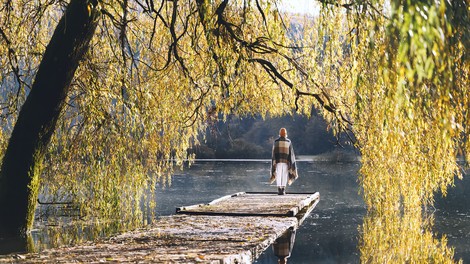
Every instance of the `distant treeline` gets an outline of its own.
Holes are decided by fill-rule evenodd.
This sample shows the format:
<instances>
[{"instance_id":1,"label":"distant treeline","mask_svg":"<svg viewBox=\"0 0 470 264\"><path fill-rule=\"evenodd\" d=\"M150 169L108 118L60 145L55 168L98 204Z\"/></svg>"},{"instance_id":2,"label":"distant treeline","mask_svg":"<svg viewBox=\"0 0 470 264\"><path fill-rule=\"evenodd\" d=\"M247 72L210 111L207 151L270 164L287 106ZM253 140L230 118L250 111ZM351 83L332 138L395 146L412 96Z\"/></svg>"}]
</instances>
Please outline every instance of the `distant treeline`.
<instances>
[{"instance_id":1,"label":"distant treeline","mask_svg":"<svg viewBox=\"0 0 470 264\"><path fill-rule=\"evenodd\" d=\"M309 118L297 115L275 118L248 117L244 118L231 117L225 122L219 122L212 125L206 131L205 138L200 138L200 144L190 151L196 154L196 158L216 158L220 159L239 158L270 158L272 149L273 140L277 138L280 127L285 127L288 133L288 137L292 140L296 155L317 155L333 151L339 148L336 137L327 129L327 125L322 117L314 114ZM353 149L342 139L341 145L346 146L346 150Z\"/></svg>"}]
</instances>

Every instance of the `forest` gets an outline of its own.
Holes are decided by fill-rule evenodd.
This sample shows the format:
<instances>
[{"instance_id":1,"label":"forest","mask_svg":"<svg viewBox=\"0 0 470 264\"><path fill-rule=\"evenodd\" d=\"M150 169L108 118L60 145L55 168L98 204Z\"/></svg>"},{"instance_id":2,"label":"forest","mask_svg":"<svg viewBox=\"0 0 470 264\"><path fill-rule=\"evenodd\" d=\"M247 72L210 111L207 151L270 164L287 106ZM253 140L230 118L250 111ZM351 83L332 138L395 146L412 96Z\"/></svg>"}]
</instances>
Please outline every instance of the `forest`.
<instances>
[{"instance_id":1,"label":"forest","mask_svg":"<svg viewBox=\"0 0 470 264\"><path fill-rule=\"evenodd\" d=\"M355 155L354 147L347 138L341 136L337 137L328 128L327 124L321 116L313 115L308 118L300 115L294 115L275 118L248 117L242 118L232 117L225 121L210 125L202 138L199 145L189 150L190 153L194 152L196 159L270 159L273 141L278 137L278 132L281 127L286 127L288 131L288 136L293 142L296 155L311 155L330 154L335 151L352 153L350 154Z\"/></svg>"}]
</instances>

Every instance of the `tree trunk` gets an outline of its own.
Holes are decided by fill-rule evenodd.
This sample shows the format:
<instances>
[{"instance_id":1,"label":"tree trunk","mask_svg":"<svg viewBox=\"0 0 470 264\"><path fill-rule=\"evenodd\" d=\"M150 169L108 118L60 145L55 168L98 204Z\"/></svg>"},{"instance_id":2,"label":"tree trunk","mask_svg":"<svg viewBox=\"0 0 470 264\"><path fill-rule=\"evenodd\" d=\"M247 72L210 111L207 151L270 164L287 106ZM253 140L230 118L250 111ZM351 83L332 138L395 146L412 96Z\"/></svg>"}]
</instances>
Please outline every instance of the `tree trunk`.
<instances>
[{"instance_id":1,"label":"tree trunk","mask_svg":"<svg viewBox=\"0 0 470 264\"><path fill-rule=\"evenodd\" d=\"M0 208L1 212L0 223L0 234L16 236L25 234L32 227L39 186L39 179L44 155L53 133L59 116L65 104L66 97L72 80L80 61L88 49L90 41L94 34L98 21L97 0L71 0L64 15L59 22L45 52L34 81L32 89L20 112L9 142L2 164L0 175Z\"/></svg>"}]
</instances>

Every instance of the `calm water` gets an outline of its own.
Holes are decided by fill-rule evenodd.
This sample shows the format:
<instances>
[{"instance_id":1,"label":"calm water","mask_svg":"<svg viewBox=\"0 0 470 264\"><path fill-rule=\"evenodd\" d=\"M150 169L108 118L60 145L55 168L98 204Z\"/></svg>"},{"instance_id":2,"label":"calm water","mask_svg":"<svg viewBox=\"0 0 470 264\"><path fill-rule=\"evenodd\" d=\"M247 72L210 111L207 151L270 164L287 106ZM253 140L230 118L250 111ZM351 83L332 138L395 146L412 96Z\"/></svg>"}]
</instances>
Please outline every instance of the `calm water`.
<instances>
[{"instance_id":1,"label":"calm water","mask_svg":"<svg viewBox=\"0 0 470 264\"><path fill-rule=\"evenodd\" d=\"M297 231L293 250L288 262L293 263L359 263L359 252L357 248L358 234L358 227L362 222L362 218L365 213L365 208L362 199L358 194L357 171L359 167L359 163L329 163L305 162L299 161L299 179L287 188L287 192L320 192L321 199L318 205ZM243 191L276 191L275 185L271 185L267 182L269 174L270 162L264 161L250 161L210 162L200 161L181 173L174 175L171 187L160 191L158 210L161 215L173 214L176 206L207 202L220 196ZM270 247L265 253L260 256L256 263L278 263Z\"/></svg>"},{"instance_id":2,"label":"calm water","mask_svg":"<svg viewBox=\"0 0 470 264\"><path fill-rule=\"evenodd\" d=\"M297 231L294 247L288 263L360 263L360 258L358 246L359 230L366 211L363 201L359 193L357 178L359 163L345 163L313 162L300 160L298 165L300 178L291 186L287 188L287 192L320 192L321 200L317 206ZM276 187L267 183L270 167L270 161L252 160L243 161L198 161L189 168L174 174L171 186L157 188L157 215L161 216L174 214L176 207L201 203L206 203L225 195L243 191L276 191ZM470 263L470 196L468 192L470 188L470 181L468 177L463 180L456 180L456 187L450 189L445 200L438 194L436 198L435 208L430 209L434 212L435 224L433 229L438 238L445 233L448 239L448 245L455 248L455 259L461 259L466 263ZM102 228L99 233L93 232L85 232L84 228L76 230L83 239L91 239L100 236L108 236L116 229L111 226ZM259 264L278 263L270 247L255 262ZM63 229L59 244L70 244L76 239L73 231ZM43 232L36 232L35 237L43 243L38 248L46 248L51 247L53 238L44 237ZM8 247L16 247L11 243L0 243L0 252L9 252ZM64 233L69 235L62 237Z\"/></svg>"},{"instance_id":3,"label":"calm water","mask_svg":"<svg viewBox=\"0 0 470 264\"><path fill-rule=\"evenodd\" d=\"M320 192L321 201L297 231L296 238L289 263L359 263L360 259L358 245L359 227L366 212L363 201L358 192L357 174L359 167L359 163L336 163L299 161L299 178L293 185L288 188L288 192ZM276 191L276 187L267 183L270 165L269 161L198 161L189 168L174 175L171 186L158 191L158 201L157 210L159 215L166 215L173 214L176 207L186 205L208 202L221 196L242 191ZM466 191L470 189L470 180L466 179L456 181L456 187L450 189L446 199L442 199L437 194L435 209L435 232L439 235L446 234L448 241L448 245L455 248L455 258L463 260L470 263L470 197ZM259 264L277 263L277 259L270 248L255 262Z\"/></svg>"}]
</instances>

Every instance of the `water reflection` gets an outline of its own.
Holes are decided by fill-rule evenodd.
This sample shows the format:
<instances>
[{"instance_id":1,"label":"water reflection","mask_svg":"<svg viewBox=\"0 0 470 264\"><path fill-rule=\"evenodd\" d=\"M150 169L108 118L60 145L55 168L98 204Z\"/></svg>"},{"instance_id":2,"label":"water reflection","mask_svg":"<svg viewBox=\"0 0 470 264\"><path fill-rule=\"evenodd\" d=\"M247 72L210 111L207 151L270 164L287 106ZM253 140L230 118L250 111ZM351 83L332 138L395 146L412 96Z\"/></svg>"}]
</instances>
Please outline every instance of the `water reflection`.
<instances>
[{"instance_id":1,"label":"water reflection","mask_svg":"<svg viewBox=\"0 0 470 264\"><path fill-rule=\"evenodd\" d=\"M426 213L421 211L380 216L367 211L358 190L357 173L360 163L348 163L308 162L300 160L299 165L300 178L289 187L289 192L307 192L320 191L322 200L300 227L296 230L295 241L288 262L297 264L310 263L413 263L412 259L423 256L414 263L426 262L429 252L437 255L442 254L444 263L452 261L450 248L455 248L455 258L470 262L470 176L456 183L456 187L450 189L446 199L436 195L436 210L434 214L435 220ZM242 191L273 191L274 186L268 184L270 161L243 161L209 162L199 161L189 168L175 173L171 185L156 189L156 215L169 215L175 213L175 208L186 205L208 202L225 195ZM41 228L33 231L34 251L56 246L72 244L102 236L109 236L129 227L118 225L126 223L97 223L94 229L88 224L79 221L76 225ZM278 260L270 246L255 263L262 264L277 264ZM12 245L4 242L0 249L5 250ZM26 241L20 251L28 250ZM401 262L398 260L406 257L410 260ZM447 239L442 239L441 234L447 234Z\"/></svg>"},{"instance_id":2,"label":"water reflection","mask_svg":"<svg viewBox=\"0 0 470 264\"><path fill-rule=\"evenodd\" d=\"M285 231L285 233L278 238L276 240L272 245L273 252L274 254L278 259L278 263L281 264L286 264L288 259L291 255L292 250L294 245L295 239L296 230L293 228L289 228L289 229Z\"/></svg>"},{"instance_id":3,"label":"water reflection","mask_svg":"<svg viewBox=\"0 0 470 264\"><path fill-rule=\"evenodd\" d=\"M48 222L42 221L35 223L35 229L25 236L21 237L0 237L0 255L15 253L40 252L46 249L54 248L62 246L70 246L83 243L87 241L93 241L97 239L114 235L137 227L141 227L141 224L125 221L117 220L111 221L97 220L93 221L71 220L64 217L60 220L57 219L53 222Z\"/></svg>"},{"instance_id":4,"label":"water reflection","mask_svg":"<svg viewBox=\"0 0 470 264\"><path fill-rule=\"evenodd\" d=\"M26 236L28 237L0 237L0 255L8 254L16 252L33 252L35 245L31 236Z\"/></svg>"},{"instance_id":5,"label":"water reflection","mask_svg":"<svg viewBox=\"0 0 470 264\"><path fill-rule=\"evenodd\" d=\"M470 233L462 234L460 228L454 225L451 229L445 228L448 223L452 223L454 219L462 226L468 226L470 220L460 216L458 212L463 212L463 216L470 212L468 190L470 186L469 180L464 175L464 181L456 182L457 186L449 189L448 197L442 197L441 193L435 194L436 201L435 206L431 209L408 204L404 205L403 201L395 201L400 208L377 210L370 209L365 215L360 231L361 235L359 245L361 256L361 262L366 263L462 263L464 258L468 260L469 253L468 244ZM446 235L450 234L450 240Z\"/></svg>"},{"instance_id":6,"label":"water reflection","mask_svg":"<svg viewBox=\"0 0 470 264\"><path fill-rule=\"evenodd\" d=\"M447 241L445 237L438 238L432 233L433 221L433 216L418 210L409 210L403 213L398 211L390 211L378 213L371 211L366 214L362 227L360 246L361 258L361 263L454 263L454 253L453 249L447 246Z\"/></svg>"}]
</instances>

